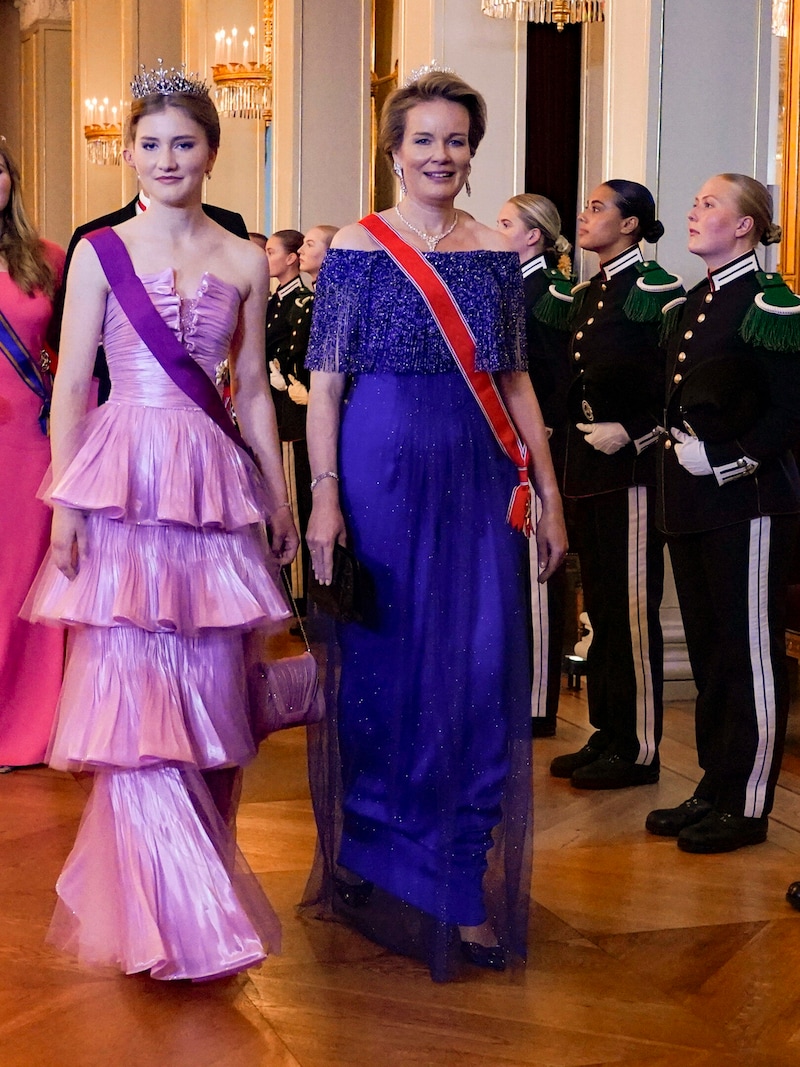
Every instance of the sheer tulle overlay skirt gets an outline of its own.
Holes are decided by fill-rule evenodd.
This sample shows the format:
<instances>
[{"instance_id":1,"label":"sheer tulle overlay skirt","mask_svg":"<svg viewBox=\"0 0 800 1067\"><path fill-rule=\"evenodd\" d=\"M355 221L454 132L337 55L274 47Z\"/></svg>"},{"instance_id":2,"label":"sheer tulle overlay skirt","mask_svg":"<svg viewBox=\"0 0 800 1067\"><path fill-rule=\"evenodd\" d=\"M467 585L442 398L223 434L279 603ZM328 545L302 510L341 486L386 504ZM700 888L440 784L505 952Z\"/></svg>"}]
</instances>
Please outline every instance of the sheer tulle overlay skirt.
<instances>
[{"instance_id":1,"label":"sheer tulle overlay skirt","mask_svg":"<svg viewBox=\"0 0 800 1067\"><path fill-rule=\"evenodd\" d=\"M363 624L345 624L327 644L325 685L331 713L326 723L310 732L312 783L321 844L304 902L324 915L339 911L374 940L427 961L435 978L451 977L456 962L457 925L478 925L488 917L510 955L524 959L529 888L531 787L529 712L530 672L525 621L527 545L504 519L516 476L458 373L433 375L362 375L345 405L341 434L341 488L351 545L370 572L376 586L375 614ZM337 899L334 878L344 871L376 884L367 904L353 909Z\"/></svg>"}]
</instances>

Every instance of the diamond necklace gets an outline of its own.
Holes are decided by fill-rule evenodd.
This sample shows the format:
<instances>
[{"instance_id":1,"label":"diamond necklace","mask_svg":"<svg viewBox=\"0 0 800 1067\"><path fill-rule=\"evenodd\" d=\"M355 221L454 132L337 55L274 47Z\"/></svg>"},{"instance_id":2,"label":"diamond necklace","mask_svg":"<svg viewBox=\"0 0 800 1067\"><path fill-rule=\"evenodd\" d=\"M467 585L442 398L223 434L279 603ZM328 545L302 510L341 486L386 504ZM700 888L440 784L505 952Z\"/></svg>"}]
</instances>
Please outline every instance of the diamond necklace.
<instances>
[{"instance_id":1,"label":"diamond necklace","mask_svg":"<svg viewBox=\"0 0 800 1067\"><path fill-rule=\"evenodd\" d=\"M459 218L459 212L456 208L454 218L449 228L438 234L430 234L423 230L417 228L408 221L401 212L399 206L395 205L395 210L398 216L408 229L424 240L427 245L430 252L434 252L438 244L454 230Z\"/></svg>"}]
</instances>

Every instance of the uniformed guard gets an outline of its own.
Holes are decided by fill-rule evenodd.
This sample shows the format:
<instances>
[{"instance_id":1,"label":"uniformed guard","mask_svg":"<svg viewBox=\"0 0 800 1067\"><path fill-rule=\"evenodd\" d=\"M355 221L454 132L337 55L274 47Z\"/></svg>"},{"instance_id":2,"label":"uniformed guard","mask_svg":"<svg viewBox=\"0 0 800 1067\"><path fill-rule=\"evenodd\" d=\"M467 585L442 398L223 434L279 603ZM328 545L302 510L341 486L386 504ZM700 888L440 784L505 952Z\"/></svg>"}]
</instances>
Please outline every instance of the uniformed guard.
<instances>
[{"instance_id":1,"label":"uniformed guard","mask_svg":"<svg viewBox=\"0 0 800 1067\"><path fill-rule=\"evenodd\" d=\"M570 320L573 301L569 276L571 245L561 233L561 220L554 203L542 195L526 193L512 197L500 210L497 223L510 248L520 256L525 296L528 371L550 436L549 442L555 470L563 469L566 435L566 396L571 376L569 358ZM534 536L530 540L531 590L531 643L533 662L533 678L531 704L531 729L533 737L553 736L556 732L557 714L560 693L566 598L566 570L563 565L546 583L540 583L536 540Z\"/></svg>"},{"instance_id":2,"label":"uniformed guard","mask_svg":"<svg viewBox=\"0 0 800 1067\"><path fill-rule=\"evenodd\" d=\"M550 769L553 776L569 778L574 786L587 789L611 789L655 783L659 777L658 749L662 727L663 645L659 616L663 584L663 542L655 527L655 445L661 432L664 355L660 340L664 306L683 293L681 281L642 256L638 241L656 242L664 232L651 193L639 183L613 179L595 188L578 220L578 245L599 255L601 268L588 282L574 289L575 305L571 360L574 376L568 400L570 412L564 480L564 495L575 499L573 514L585 605L593 631L587 664L588 715L595 731L583 749L553 759Z\"/></svg>"},{"instance_id":3,"label":"uniformed guard","mask_svg":"<svg viewBox=\"0 0 800 1067\"><path fill-rule=\"evenodd\" d=\"M789 701L784 635L786 594L800 508L800 481L791 449L800 442L800 301L775 273L762 272L754 247L780 241L780 228L772 222L772 199L764 185L740 174L720 174L704 183L689 214L689 249L704 260L709 274L684 301L667 360L667 427L669 432L659 445L659 525L667 537L696 687L696 737L702 778L691 797L676 807L651 811L645 825L654 834L676 837L680 849L696 853L726 852L765 840L781 761Z\"/></svg>"},{"instance_id":4,"label":"uniformed guard","mask_svg":"<svg viewBox=\"0 0 800 1067\"><path fill-rule=\"evenodd\" d=\"M303 234L293 228L274 232L267 241L266 249L271 276L277 280L278 287L269 300L266 316L266 357L272 396L275 405L279 436L284 445L283 450L287 484L297 518L302 540L302 567L294 566L293 585L301 611L304 607L305 587L309 561L305 539L305 533L311 508L311 476L306 443L306 417L310 376L304 365L310 330L313 292L303 284L299 271L299 250L304 240Z\"/></svg>"}]
</instances>

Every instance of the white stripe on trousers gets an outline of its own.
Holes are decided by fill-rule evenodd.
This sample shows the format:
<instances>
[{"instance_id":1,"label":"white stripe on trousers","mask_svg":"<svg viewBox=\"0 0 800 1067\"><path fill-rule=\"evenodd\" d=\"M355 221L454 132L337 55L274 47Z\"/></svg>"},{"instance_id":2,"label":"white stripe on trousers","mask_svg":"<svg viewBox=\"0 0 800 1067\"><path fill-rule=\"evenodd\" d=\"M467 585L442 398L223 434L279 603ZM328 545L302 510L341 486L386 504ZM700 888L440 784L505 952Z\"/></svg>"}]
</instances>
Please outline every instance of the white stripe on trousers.
<instances>
[{"instance_id":1,"label":"white stripe on trousers","mask_svg":"<svg viewBox=\"0 0 800 1067\"><path fill-rule=\"evenodd\" d=\"M771 658L768 609L768 597L771 521L768 516L751 520L748 556L748 631L750 658L753 681L753 702L758 739L754 764L746 785L744 816L759 817L763 815L770 770L773 764L776 724L776 706L773 664Z\"/></svg>"},{"instance_id":2,"label":"white stripe on trousers","mask_svg":"<svg viewBox=\"0 0 800 1067\"><path fill-rule=\"evenodd\" d=\"M532 492L532 527L529 542L529 556L531 595L532 641L532 671L531 718L546 717L549 680L550 633L549 622L549 595L547 583L539 583L538 579L539 571L536 529L542 513L542 505L537 495Z\"/></svg>"},{"instance_id":3,"label":"white stripe on trousers","mask_svg":"<svg viewBox=\"0 0 800 1067\"><path fill-rule=\"evenodd\" d=\"M657 751L655 732L655 704L650 655L651 657L647 607L647 562L648 516L647 491L645 487L633 487L628 489L628 586L629 620L633 666L636 685L636 735L639 742L639 754L636 764L647 765L652 763Z\"/></svg>"}]
</instances>

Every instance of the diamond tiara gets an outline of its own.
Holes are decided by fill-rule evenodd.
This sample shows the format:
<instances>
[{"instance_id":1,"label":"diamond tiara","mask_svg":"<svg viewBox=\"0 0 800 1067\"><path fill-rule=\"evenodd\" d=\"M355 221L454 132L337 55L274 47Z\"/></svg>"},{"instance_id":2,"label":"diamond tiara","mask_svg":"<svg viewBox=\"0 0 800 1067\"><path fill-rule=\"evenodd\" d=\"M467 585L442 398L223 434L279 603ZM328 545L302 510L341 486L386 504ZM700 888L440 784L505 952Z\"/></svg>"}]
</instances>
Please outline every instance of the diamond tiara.
<instances>
[{"instance_id":1,"label":"diamond tiara","mask_svg":"<svg viewBox=\"0 0 800 1067\"><path fill-rule=\"evenodd\" d=\"M452 74L456 73L451 68L440 65L433 59L431 63L421 66L411 71L403 86L407 88L415 83L423 76L430 73L435 72Z\"/></svg>"},{"instance_id":2,"label":"diamond tiara","mask_svg":"<svg viewBox=\"0 0 800 1067\"><path fill-rule=\"evenodd\" d=\"M142 63L139 74L130 82L131 93L134 98L141 98L153 94L168 95L179 93L200 97L209 95L209 85L195 72L186 72L184 63L180 68L171 67L167 70L163 66L163 59L158 59L159 68L147 70Z\"/></svg>"}]
</instances>

